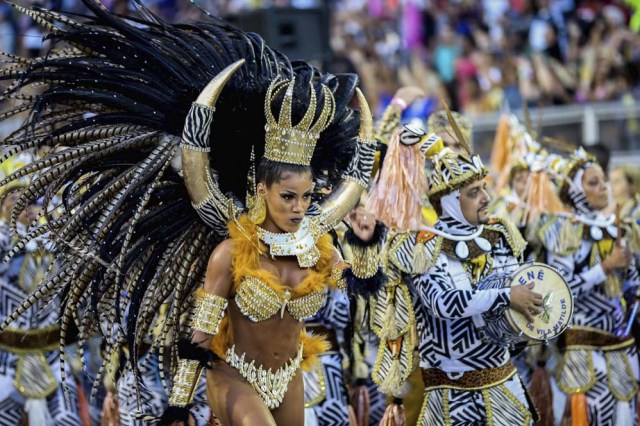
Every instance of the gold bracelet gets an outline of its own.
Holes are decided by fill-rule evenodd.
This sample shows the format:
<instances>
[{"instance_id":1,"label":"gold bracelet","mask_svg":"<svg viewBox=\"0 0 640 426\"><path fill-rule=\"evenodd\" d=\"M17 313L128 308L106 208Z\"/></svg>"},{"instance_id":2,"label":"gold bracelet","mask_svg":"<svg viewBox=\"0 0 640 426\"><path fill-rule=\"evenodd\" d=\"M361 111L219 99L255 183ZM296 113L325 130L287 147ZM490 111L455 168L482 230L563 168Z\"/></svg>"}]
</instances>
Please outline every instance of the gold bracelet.
<instances>
[{"instance_id":1,"label":"gold bracelet","mask_svg":"<svg viewBox=\"0 0 640 426\"><path fill-rule=\"evenodd\" d=\"M198 289L195 294L194 313L191 325L192 330L196 330L211 335L217 334L219 325L224 315L228 302L226 298L206 292L204 289Z\"/></svg>"},{"instance_id":2,"label":"gold bracelet","mask_svg":"<svg viewBox=\"0 0 640 426\"><path fill-rule=\"evenodd\" d=\"M331 274L331 278L339 289L345 291L347 290L347 284L346 279L344 276L344 270L350 265L343 261L339 261L332 267Z\"/></svg>"},{"instance_id":3,"label":"gold bracelet","mask_svg":"<svg viewBox=\"0 0 640 426\"><path fill-rule=\"evenodd\" d=\"M202 371L202 368L199 361L187 359L180 359L178 362L178 370L174 376L174 379L169 400L169 405L173 406L184 407L191 403L197 385Z\"/></svg>"},{"instance_id":4,"label":"gold bracelet","mask_svg":"<svg viewBox=\"0 0 640 426\"><path fill-rule=\"evenodd\" d=\"M378 243L373 245L364 247L353 245L351 247L353 256L351 263L351 268L354 276L360 279L367 279L373 277L379 269L379 252L380 248Z\"/></svg>"}]
</instances>

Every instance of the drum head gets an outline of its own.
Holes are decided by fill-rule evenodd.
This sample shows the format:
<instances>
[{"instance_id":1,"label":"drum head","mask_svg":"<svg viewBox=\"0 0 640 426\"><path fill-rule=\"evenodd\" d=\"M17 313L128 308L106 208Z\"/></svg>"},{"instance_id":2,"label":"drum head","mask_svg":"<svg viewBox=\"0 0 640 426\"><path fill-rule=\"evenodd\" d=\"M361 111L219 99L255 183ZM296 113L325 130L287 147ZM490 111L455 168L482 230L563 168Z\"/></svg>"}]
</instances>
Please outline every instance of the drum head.
<instances>
[{"instance_id":1,"label":"drum head","mask_svg":"<svg viewBox=\"0 0 640 426\"><path fill-rule=\"evenodd\" d=\"M532 340L544 341L555 338L564 331L568 325L573 312L573 300L569 286L559 272L545 264L537 263L531 263L520 268L512 275L511 286L534 283L533 291L542 295L543 299L542 312L535 316L533 324L528 321L523 315L511 309L507 310L507 318L516 331L522 331L523 335Z\"/></svg>"}]
</instances>

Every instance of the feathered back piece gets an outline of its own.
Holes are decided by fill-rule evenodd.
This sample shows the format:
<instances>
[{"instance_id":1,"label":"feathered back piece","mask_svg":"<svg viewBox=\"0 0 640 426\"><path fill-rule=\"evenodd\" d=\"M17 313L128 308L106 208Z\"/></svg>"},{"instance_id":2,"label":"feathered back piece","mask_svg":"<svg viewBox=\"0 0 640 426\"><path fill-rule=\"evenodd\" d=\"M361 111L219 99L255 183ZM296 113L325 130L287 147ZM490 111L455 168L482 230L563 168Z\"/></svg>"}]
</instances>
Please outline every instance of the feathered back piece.
<instances>
[{"instance_id":1,"label":"feathered back piece","mask_svg":"<svg viewBox=\"0 0 640 426\"><path fill-rule=\"evenodd\" d=\"M242 58L246 61L225 87L218 100L211 133L211 164L221 190L242 205L245 196L252 149L257 160L263 156L265 139L265 94L272 79L296 77L291 119L300 120L307 107L311 82L319 106L324 104L322 83L330 88L335 102L335 116L318 141L311 165L338 180L348 165L355 148L359 116L347 106L355 91L357 77L324 75L306 63L290 63L285 56L268 48L257 34L247 34L220 21L190 25L167 25L140 5L140 18L126 20L107 11L98 0L83 0L92 15L79 18L41 9L28 10L12 5L47 29L52 46L43 58L27 59L9 55L9 65L0 70L0 79L10 85L0 98L13 107L0 113L0 120L27 112L26 122L2 143L10 150L3 160L21 151L46 145L53 148L48 155L1 180L0 187L23 176L32 176L31 185L22 191L10 220L14 232L19 212L35 200L44 197L46 226L35 220L12 254L22 249L29 239L48 232L58 249L58 270L50 273L23 305L0 325L2 329L38 300L50 300L57 294L64 295L61 329L62 349L72 327L78 326L81 339L100 331L107 339L107 351L116 351L126 343L135 361L139 345L155 328L154 348L171 347L181 332L193 290L202 282L210 253L224 235L204 225L191 205L177 157L182 129L191 104L211 79L230 64ZM162 323L155 317L166 302Z\"/></svg>"}]
</instances>

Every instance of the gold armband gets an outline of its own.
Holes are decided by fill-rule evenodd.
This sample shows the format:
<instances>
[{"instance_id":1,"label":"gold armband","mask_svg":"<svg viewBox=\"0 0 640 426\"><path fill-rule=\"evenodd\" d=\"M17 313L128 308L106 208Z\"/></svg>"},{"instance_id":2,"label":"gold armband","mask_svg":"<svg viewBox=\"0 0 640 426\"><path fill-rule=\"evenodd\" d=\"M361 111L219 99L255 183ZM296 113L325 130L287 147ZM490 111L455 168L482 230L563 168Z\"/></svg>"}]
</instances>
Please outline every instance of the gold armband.
<instances>
[{"instance_id":1,"label":"gold armband","mask_svg":"<svg viewBox=\"0 0 640 426\"><path fill-rule=\"evenodd\" d=\"M361 279L367 279L374 276L378 270L379 266L379 253L380 247L377 243L369 246L351 245L353 256L351 263L351 267L354 277Z\"/></svg>"},{"instance_id":2,"label":"gold armband","mask_svg":"<svg viewBox=\"0 0 640 426\"><path fill-rule=\"evenodd\" d=\"M204 289L198 289L195 294L194 313L191 328L213 336L218 333L218 327L224 315L228 302L226 298L206 292Z\"/></svg>"},{"instance_id":3,"label":"gold armband","mask_svg":"<svg viewBox=\"0 0 640 426\"><path fill-rule=\"evenodd\" d=\"M178 370L174 376L174 380L169 401L169 405L173 406L184 407L190 404L193 398L196 387L199 381L202 370L199 360L181 359L178 362Z\"/></svg>"},{"instance_id":4,"label":"gold armband","mask_svg":"<svg viewBox=\"0 0 640 426\"><path fill-rule=\"evenodd\" d=\"M344 270L348 268L349 264L343 261L338 261L333 267L331 271L331 279L335 282L337 287L341 290L346 291L347 289L347 284L346 279L344 276Z\"/></svg>"}]
</instances>

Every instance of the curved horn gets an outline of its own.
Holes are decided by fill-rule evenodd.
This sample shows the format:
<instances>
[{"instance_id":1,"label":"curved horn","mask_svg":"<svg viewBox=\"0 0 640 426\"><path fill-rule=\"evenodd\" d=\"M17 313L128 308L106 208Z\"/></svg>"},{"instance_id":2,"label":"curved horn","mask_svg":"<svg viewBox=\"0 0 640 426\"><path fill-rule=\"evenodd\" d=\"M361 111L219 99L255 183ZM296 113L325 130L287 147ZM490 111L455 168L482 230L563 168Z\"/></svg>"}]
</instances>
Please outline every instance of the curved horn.
<instances>
[{"instance_id":1,"label":"curved horn","mask_svg":"<svg viewBox=\"0 0 640 426\"><path fill-rule=\"evenodd\" d=\"M212 79L200 94L192 106L185 124L181 147L183 173L186 186L192 202L205 222L210 222L211 216L206 217L198 208L208 201L218 200L226 205L226 200L219 200L222 195L211 177L209 155L209 139L214 107L223 88L237 70L244 64L245 60L241 59L227 67ZM210 225L219 225L218 223L212 224L206 223Z\"/></svg>"},{"instance_id":2,"label":"curved horn","mask_svg":"<svg viewBox=\"0 0 640 426\"><path fill-rule=\"evenodd\" d=\"M360 89L355 89L360 109L360 126L358 139L354 156L339 185L320 206L322 217L322 221L327 229L335 227L358 203L362 192L367 188L372 171L377 143L374 132L372 116L367 102Z\"/></svg>"},{"instance_id":3,"label":"curved horn","mask_svg":"<svg viewBox=\"0 0 640 426\"><path fill-rule=\"evenodd\" d=\"M363 94L359 88L356 88L356 93L358 101L360 108L360 123L359 138L366 143L371 143L376 144L375 134L372 115L368 104Z\"/></svg>"}]
</instances>

